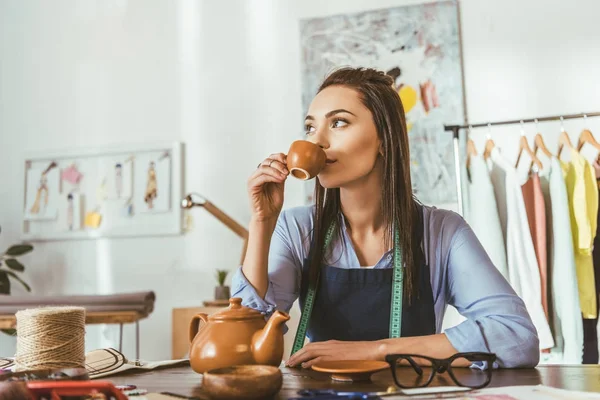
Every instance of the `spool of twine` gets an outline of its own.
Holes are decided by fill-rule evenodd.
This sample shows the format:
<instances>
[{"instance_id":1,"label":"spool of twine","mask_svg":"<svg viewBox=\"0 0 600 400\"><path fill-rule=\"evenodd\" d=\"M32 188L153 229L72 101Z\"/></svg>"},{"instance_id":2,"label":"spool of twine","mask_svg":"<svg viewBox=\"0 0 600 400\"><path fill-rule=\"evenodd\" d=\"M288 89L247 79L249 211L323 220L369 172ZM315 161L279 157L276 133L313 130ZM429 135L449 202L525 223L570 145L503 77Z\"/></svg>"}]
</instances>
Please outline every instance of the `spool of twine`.
<instances>
[{"instance_id":1,"label":"spool of twine","mask_svg":"<svg viewBox=\"0 0 600 400\"><path fill-rule=\"evenodd\" d=\"M23 310L16 313L17 327L17 343L15 359L15 371L21 371L43 369L72 368L85 368L85 307L47 307Z\"/></svg>"}]
</instances>

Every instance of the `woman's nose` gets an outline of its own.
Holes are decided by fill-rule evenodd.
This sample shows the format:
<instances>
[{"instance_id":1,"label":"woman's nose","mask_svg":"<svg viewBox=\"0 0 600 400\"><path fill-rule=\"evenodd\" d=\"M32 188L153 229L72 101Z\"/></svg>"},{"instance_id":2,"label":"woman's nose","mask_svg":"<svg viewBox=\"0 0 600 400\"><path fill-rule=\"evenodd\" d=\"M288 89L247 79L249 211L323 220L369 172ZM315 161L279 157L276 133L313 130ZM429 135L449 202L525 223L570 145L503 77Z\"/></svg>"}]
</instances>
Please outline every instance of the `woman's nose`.
<instances>
[{"instance_id":1,"label":"woman's nose","mask_svg":"<svg viewBox=\"0 0 600 400\"><path fill-rule=\"evenodd\" d=\"M326 132L324 132L321 130L317 130L314 135L310 136L307 140L317 145L323 149L325 149L329 148L329 143L326 136Z\"/></svg>"}]
</instances>

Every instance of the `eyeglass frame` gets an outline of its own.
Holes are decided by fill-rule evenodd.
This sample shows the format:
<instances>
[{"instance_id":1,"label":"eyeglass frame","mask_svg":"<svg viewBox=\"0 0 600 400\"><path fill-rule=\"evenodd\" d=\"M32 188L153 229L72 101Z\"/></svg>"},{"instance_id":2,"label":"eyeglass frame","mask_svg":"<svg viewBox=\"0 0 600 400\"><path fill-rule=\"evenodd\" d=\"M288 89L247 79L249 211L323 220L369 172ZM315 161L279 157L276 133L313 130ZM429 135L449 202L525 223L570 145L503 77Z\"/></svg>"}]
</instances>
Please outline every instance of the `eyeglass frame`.
<instances>
[{"instance_id":1,"label":"eyeglass frame","mask_svg":"<svg viewBox=\"0 0 600 400\"><path fill-rule=\"evenodd\" d=\"M430 384L437 373L442 373L447 372L456 385L463 387L468 387L474 389L479 389L488 386L492 378L492 367L497 358L495 353L475 352L465 352L463 353L457 353L445 359L439 359L422 355L397 353L399 354L389 354L385 356L385 360L389 365L395 384L404 389L425 387ZM484 384L476 386L464 385L459 382L452 371L452 362L459 358L465 358L470 361L467 357L474 357L487 358L484 360L475 360L478 361L488 361L486 369L487 375L487 379ZM423 370L413 358L413 357L427 360L431 362L431 366L432 372L428 380L424 385L418 386L406 386L401 384L398 380L396 370L398 366L397 362L400 358L408 361L410 365L419 375L423 375Z\"/></svg>"}]
</instances>

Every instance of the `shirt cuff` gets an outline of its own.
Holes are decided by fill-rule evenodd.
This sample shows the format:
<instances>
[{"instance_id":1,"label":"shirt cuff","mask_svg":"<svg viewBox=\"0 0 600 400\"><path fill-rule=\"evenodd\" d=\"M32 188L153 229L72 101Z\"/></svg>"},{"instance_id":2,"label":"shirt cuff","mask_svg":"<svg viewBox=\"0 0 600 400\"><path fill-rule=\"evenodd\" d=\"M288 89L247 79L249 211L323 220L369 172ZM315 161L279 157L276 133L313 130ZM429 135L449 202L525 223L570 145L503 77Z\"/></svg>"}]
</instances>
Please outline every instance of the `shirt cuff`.
<instances>
[{"instance_id":1,"label":"shirt cuff","mask_svg":"<svg viewBox=\"0 0 600 400\"><path fill-rule=\"evenodd\" d=\"M232 297L238 297L242 298L242 305L256 310L269 317L276 309L275 295L274 294L273 285L269 281L267 292L264 299L258 295L255 289L246 278L240 265L233 276L232 279Z\"/></svg>"},{"instance_id":2,"label":"shirt cuff","mask_svg":"<svg viewBox=\"0 0 600 400\"><path fill-rule=\"evenodd\" d=\"M446 336L454 348L460 353L469 352L490 352L480 332L479 327L475 321L469 320L465 320L460 324L450 328L445 331ZM486 370L489 366L485 360L480 362L473 362L470 367L482 370ZM494 361L492 365L492 369L496 369L500 366L497 361Z\"/></svg>"},{"instance_id":3,"label":"shirt cuff","mask_svg":"<svg viewBox=\"0 0 600 400\"><path fill-rule=\"evenodd\" d=\"M458 352L489 352L488 347L481 333L477 322L470 320L466 320L458 325L447 329L444 332L452 345Z\"/></svg>"}]
</instances>

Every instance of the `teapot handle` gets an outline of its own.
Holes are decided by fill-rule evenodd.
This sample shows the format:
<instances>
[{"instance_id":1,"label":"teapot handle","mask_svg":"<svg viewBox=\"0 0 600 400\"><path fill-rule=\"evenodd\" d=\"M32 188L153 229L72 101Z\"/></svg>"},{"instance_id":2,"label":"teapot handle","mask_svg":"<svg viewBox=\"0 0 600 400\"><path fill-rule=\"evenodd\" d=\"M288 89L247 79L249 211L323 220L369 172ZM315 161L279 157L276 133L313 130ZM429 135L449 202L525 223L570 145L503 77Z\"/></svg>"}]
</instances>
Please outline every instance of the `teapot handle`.
<instances>
[{"instance_id":1,"label":"teapot handle","mask_svg":"<svg viewBox=\"0 0 600 400\"><path fill-rule=\"evenodd\" d=\"M190 323L189 330L189 339L190 343L191 343L197 334L199 330L199 322L200 318L206 325L208 322L208 318L207 314L203 313L197 313L192 319Z\"/></svg>"}]
</instances>

